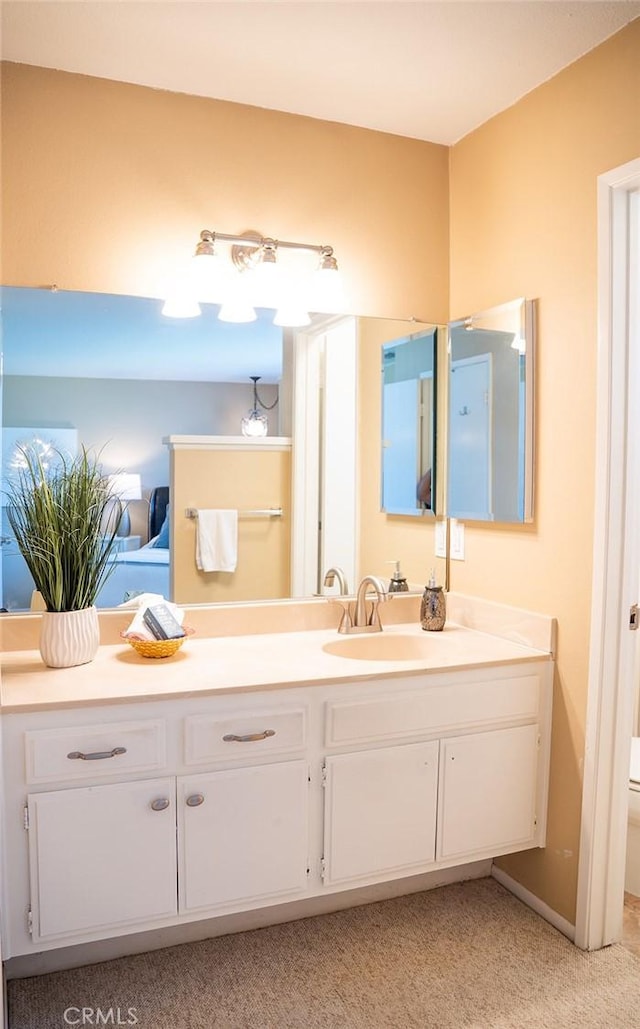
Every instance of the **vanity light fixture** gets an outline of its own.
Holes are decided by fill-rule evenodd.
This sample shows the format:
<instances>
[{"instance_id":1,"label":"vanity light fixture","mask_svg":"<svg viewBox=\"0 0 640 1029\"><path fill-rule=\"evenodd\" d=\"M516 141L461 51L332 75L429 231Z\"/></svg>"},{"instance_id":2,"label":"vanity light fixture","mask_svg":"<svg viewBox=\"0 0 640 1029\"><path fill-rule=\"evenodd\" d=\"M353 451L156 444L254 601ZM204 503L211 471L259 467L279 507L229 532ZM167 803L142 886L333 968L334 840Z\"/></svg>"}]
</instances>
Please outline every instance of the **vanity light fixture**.
<instances>
[{"instance_id":1,"label":"vanity light fixture","mask_svg":"<svg viewBox=\"0 0 640 1029\"><path fill-rule=\"evenodd\" d=\"M242 418L241 427L243 436L255 438L266 436L268 429L268 420L266 415L262 414L259 407L265 410L271 410L278 404L278 398L270 405L265 404L259 399L257 388L257 383L261 377L259 376L250 376L253 383L253 408Z\"/></svg>"},{"instance_id":2,"label":"vanity light fixture","mask_svg":"<svg viewBox=\"0 0 640 1029\"><path fill-rule=\"evenodd\" d=\"M273 324L280 327L302 327L310 324L311 320L309 313L304 308L294 301L290 303L285 302L277 309L273 320Z\"/></svg>"},{"instance_id":3,"label":"vanity light fixture","mask_svg":"<svg viewBox=\"0 0 640 1029\"><path fill-rule=\"evenodd\" d=\"M309 310L331 313L341 310L343 300L340 274L332 246L277 240L252 231L234 235L203 229L187 273L177 277L161 312L170 317L192 317L200 312L199 303L204 302L220 304L219 319L226 321L243 322L255 320L255 307L276 308L274 323L281 326L299 327L310 323ZM314 258L315 264L310 265L309 257Z\"/></svg>"},{"instance_id":4,"label":"vanity light fixture","mask_svg":"<svg viewBox=\"0 0 640 1029\"><path fill-rule=\"evenodd\" d=\"M219 321L237 323L248 323L256 320L257 315L251 299L240 276L236 276L234 280L228 282L218 314Z\"/></svg>"}]
</instances>

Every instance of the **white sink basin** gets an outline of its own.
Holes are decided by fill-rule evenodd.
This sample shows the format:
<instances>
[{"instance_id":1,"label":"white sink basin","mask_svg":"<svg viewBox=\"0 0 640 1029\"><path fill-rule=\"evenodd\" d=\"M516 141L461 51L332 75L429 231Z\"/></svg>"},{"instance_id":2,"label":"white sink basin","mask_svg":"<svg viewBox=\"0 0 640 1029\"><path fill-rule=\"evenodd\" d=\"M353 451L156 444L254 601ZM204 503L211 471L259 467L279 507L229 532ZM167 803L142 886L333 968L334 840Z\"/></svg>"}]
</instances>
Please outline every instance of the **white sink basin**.
<instances>
[{"instance_id":1,"label":"white sink basin","mask_svg":"<svg viewBox=\"0 0 640 1029\"><path fill-rule=\"evenodd\" d=\"M387 634L383 631L379 633L347 636L324 645L322 649L326 653L336 656L368 661L413 661L428 658L433 655L433 641L426 633L424 637L405 634Z\"/></svg>"}]
</instances>

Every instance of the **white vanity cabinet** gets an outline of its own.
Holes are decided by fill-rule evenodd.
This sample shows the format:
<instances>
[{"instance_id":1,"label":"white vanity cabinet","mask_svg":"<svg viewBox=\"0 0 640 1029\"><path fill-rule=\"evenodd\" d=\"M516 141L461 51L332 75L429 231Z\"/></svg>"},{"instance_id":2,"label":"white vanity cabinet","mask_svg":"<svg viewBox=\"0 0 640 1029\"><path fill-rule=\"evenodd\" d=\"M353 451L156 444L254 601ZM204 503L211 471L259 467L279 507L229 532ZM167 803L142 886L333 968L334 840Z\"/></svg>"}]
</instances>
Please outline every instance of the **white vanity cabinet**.
<instances>
[{"instance_id":1,"label":"white vanity cabinet","mask_svg":"<svg viewBox=\"0 0 640 1029\"><path fill-rule=\"evenodd\" d=\"M328 757L325 763L325 847L323 875L327 884L374 876L392 877L398 873L423 868L435 861L438 766L438 742L428 742Z\"/></svg>"},{"instance_id":2,"label":"white vanity cabinet","mask_svg":"<svg viewBox=\"0 0 640 1029\"><path fill-rule=\"evenodd\" d=\"M484 860L512 851L544 845L549 758L552 661L543 658L516 663L264 689L55 708L2 714L5 791L5 956L12 957L285 904L294 918L311 912L311 899Z\"/></svg>"},{"instance_id":3,"label":"white vanity cabinet","mask_svg":"<svg viewBox=\"0 0 640 1029\"><path fill-rule=\"evenodd\" d=\"M302 892L307 886L308 851L308 766L306 761L298 760L230 769L178 779L180 910L190 912L236 903L260 902L266 898Z\"/></svg>"},{"instance_id":4,"label":"white vanity cabinet","mask_svg":"<svg viewBox=\"0 0 640 1029\"><path fill-rule=\"evenodd\" d=\"M183 722L184 765L205 770L177 778L179 911L186 914L228 906L257 906L272 897L286 897L306 890L309 856L309 766L306 758L307 706L275 691L272 695L244 696L241 703L230 698L209 701L196 715L187 715Z\"/></svg>"},{"instance_id":5,"label":"white vanity cabinet","mask_svg":"<svg viewBox=\"0 0 640 1029\"><path fill-rule=\"evenodd\" d=\"M88 932L113 930L124 925L173 916L177 913L175 846L175 782L170 778L54 791L30 795L28 800L30 875L32 890L31 918L33 939L38 942Z\"/></svg>"},{"instance_id":6,"label":"white vanity cabinet","mask_svg":"<svg viewBox=\"0 0 640 1029\"><path fill-rule=\"evenodd\" d=\"M7 777L14 778L22 747L26 772L22 841L16 838L15 823L8 826L10 844L9 863L16 866L15 886L21 881L21 860L14 847L27 843L29 929L33 943L59 945L85 938L100 938L195 917L201 912L251 907L306 891L309 862L309 766L305 754L306 708L285 705L275 697L260 714L250 710L252 699L210 701L196 714L183 716L194 704L152 702L136 711L153 711L154 718L118 721L107 707L105 721L91 724L32 728L34 722L50 723L83 717L79 711L5 720L6 750L14 756ZM135 778L161 770L169 773L165 777Z\"/></svg>"},{"instance_id":7,"label":"white vanity cabinet","mask_svg":"<svg viewBox=\"0 0 640 1029\"><path fill-rule=\"evenodd\" d=\"M330 752L325 761L324 878L328 885L395 877L489 857L544 844L550 728L551 664L515 672L513 668L488 669L425 679L423 688L388 691L381 685L377 691L351 697L343 695L327 704L325 719L325 744Z\"/></svg>"},{"instance_id":8,"label":"white vanity cabinet","mask_svg":"<svg viewBox=\"0 0 640 1029\"><path fill-rule=\"evenodd\" d=\"M445 739L441 743L439 809L440 813L437 854L438 860L456 860L472 854L489 852L494 855L527 847L535 840L537 827L537 806L541 801L538 792L538 756L541 740L538 722L529 725Z\"/></svg>"},{"instance_id":9,"label":"white vanity cabinet","mask_svg":"<svg viewBox=\"0 0 640 1029\"><path fill-rule=\"evenodd\" d=\"M308 861L308 769L305 761L291 761L215 772L201 775L52 791L28 795L28 812L32 934L35 942L89 932L112 930L134 923L144 923L204 909L254 902L256 906L267 897L298 893L306 888Z\"/></svg>"}]
</instances>

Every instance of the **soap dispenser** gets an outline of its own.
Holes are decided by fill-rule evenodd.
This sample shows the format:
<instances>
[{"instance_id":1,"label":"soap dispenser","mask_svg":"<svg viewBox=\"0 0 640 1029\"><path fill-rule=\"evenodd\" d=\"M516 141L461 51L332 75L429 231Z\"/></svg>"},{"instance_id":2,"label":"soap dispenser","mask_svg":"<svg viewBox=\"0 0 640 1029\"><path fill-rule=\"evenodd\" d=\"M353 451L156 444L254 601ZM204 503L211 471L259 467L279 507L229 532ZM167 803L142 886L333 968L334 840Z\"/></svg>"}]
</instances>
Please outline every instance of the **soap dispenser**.
<instances>
[{"instance_id":1,"label":"soap dispenser","mask_svg":"<svg viewBox=\"0 0 640 1029\"><path fill-rule=\"evenodd\" d=\"M408 592L408 584L400 569L400 562L397 560L391 563L395 564L395 569L390 580L388 591L389 593L404 592Z\"/></svg>"},{"instance_id":2,"label":"soap dispenser","mask_svg":"<svg viewBox=\"0 0 640 1029\"><path fill-rule=\"evenodd\" d=\"M446 613L446 604L445 595L441 586L436 586L435 572L432 568L428 584L425 588L421 603L420 618L422 629L428 631L442 631L445 625Z\"/></svg>"}]
</instances>

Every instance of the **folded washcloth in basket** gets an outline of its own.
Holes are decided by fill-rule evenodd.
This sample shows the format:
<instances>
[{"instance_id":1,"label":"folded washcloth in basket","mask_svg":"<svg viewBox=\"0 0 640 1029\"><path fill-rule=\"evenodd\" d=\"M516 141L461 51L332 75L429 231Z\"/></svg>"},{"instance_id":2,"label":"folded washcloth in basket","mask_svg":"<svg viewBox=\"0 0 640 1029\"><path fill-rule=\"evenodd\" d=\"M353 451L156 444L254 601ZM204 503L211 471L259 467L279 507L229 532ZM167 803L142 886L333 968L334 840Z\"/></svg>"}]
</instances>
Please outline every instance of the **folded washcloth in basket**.
<instances>
[{"instance_id":1,"label":"folded washcloth in basket","mask_svg":"<svg viewBox=\"0 0 640 1029\"><path fill-rule=\"evenodd\" d=\"M119 608L135 608L136 612L132 621L126 631L126 635L133 635L146 640L156 640L154 636L145 624L143 619L145 610L149 607L163 603L182 626L184 615L184 611L176 605L166 600L162 595L150 593L144 593L123 604Z\"/></svg>"}]
</instances>

